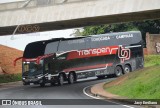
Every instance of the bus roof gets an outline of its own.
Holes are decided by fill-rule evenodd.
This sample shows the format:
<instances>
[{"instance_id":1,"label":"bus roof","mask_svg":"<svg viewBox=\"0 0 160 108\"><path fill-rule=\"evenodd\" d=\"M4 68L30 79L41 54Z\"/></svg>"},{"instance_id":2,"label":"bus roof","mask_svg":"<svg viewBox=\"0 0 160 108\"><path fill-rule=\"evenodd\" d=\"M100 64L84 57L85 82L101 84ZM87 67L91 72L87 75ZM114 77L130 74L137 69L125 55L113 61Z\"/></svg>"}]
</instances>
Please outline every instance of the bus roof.
<instances>
[{"instance_id":1,"label":"bus roof","mask_svg":"<svg viewBox=\"0 0 160 108\"><path fill-rule=\"evenodd\" d=\"M142 33L139 31L129 31L127 32L114 32L102 34L94 35L89 35L89 37L93 37L104 36L108 35L109 36L116 35L127 34L134 33L132 34L137 33ZM88 37L88 36L87 35L87 37Z\"/></svg>"}]
</instances>

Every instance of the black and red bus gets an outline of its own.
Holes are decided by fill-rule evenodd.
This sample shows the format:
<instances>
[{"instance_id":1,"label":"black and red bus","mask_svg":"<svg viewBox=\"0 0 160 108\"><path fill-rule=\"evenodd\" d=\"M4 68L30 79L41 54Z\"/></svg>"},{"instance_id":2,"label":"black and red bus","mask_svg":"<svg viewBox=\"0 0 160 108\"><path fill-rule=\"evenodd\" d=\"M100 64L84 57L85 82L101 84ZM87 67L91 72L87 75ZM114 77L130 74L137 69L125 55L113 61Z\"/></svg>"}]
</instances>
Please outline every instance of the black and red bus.
<instances>
[{"instance_id":1,"label":"black and red bus","mask_svg":"<svg viewBox=\"0 0 160 108\"><path fill-rule=\"evenodd\" d=\"M106 76L113 75L117 77L135 70L143 68L144 63L143 50L143 43L141 33L138 31L132 31L128 32L123 32L103 34L84 37L66 38L60 38L43 41L34 42L27 45L25 49L23 57L16 59L15 62L20 59L22 59L22 68L23 66L22 74L24 86L31 83L38 84L45 87L45 83L49 83L53 84L58 83L59 85L63 85L64 81L68 81L69 85L80 79L91 77L105 78Z\"/></svg>"}]
</instances>

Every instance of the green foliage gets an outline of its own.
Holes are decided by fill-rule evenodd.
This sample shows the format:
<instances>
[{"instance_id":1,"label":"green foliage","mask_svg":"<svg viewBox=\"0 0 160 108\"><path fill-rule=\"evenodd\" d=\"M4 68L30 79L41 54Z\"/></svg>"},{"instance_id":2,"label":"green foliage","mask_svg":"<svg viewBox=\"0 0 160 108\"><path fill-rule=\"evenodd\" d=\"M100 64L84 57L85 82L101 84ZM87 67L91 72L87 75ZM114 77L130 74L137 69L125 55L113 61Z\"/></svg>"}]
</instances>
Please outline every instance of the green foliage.
<instances>
[{"instance_id":1,"label":"green foliage","mask_svg":"<svg viewBox=\"0 0 160 108\"><path fill-rule=\"evenodd\" d=\"M102 34L112 32L121 32L126 31L139 30L143 33L141 34L145 34L146 32L155 33L160 33L160 20L147 20L145 21L140 21L123 23L111 24L100 25L96 26L92 26L84 27L84 32L83 30L82 35L86 36L89 35Z\"/></svg>"},{"instance_id":2,"label":"green foliage","mask_svg":"<svg viewBox=\"0 0 160 108\"><path fill-rule=\"evenodd\" d=\"M6 83L10 82L21 81L22 79L22 74L3 74L5 75L0 75L0 83Z\"/></svg>"},{"instance_id":3,"label":"green foliage","mask_svg":"<svg viewBox=\"0 0 160 108\"><path fill-rule=\"evenodd\" d=\"M125 31L138 30L136 27L134 27L132 23L122 23L118 24L106 25L95 26L92 26L84 27L84 31L82 33L83 36L94 35L98 34L102 34L112 32L121 32Z\"/></svg>"},{"instance_id":4,"label":"green foliage","mask_svg":"<svg viewBox=\"0 0 160 108\"><path fill-rule=\"evenodd\" d=\"M82 34L81 29L75 29L71 35L70 33L70 36L79 37L77 36L82 36Z\"/></svg>"}]
</instances>

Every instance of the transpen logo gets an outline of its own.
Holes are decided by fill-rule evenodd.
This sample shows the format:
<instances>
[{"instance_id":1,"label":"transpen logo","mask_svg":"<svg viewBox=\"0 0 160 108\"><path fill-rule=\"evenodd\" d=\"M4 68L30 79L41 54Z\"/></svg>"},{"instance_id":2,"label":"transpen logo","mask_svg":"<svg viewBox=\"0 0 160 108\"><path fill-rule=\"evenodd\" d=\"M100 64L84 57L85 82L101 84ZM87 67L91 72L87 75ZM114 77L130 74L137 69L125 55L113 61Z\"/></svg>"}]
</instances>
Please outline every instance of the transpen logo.
<instances>
[{"instance_id":1,"label":"transpen logo","mask_svg":"<svg viewBox=\"0 0 160 108\"><path fill-rule=\"evenodd\" d=\"M122 46L123 45L119 46L118 55L119 59L120 57L121 63L124 63L125 60L129 60L131 55L131 53L130 49L122 47Z\"/></svg>"},{"instance_id":2,"label":"transpen logo","mask_svg":"<svg viewBox=\"0 0 160 108\"><path fill-rule=\"evenodd\" d=\"M118 46L112 46L114 47L109 47L97 48L93 49L83 50L77 51L80 57L81 56L85 56L90 55L90 56L94 55L98 56L99 55L114 54L116 54L116 50L118 49Z\"/></svg>"}]
</instances>

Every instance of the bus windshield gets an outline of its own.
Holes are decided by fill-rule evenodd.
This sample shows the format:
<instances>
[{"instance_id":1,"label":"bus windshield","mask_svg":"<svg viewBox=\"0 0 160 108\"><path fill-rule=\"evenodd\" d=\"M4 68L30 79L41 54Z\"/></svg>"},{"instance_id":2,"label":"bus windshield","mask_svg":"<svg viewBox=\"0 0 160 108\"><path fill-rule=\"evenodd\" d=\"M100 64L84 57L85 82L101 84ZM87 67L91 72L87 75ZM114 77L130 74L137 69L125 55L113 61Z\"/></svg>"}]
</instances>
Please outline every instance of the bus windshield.
<instances>
[{"instance_id":1,"label":"bus windshield","mask_svg":"<svg viewBox=\"0 0 160 108\"><path fill-rule=\"evenodd\" d=\"M24 62L23 65L23 76L34 76L38 75L43 74L43 63L41 60L40 64L38 64L35 62Z\"/></svg>"}]
</instances>

